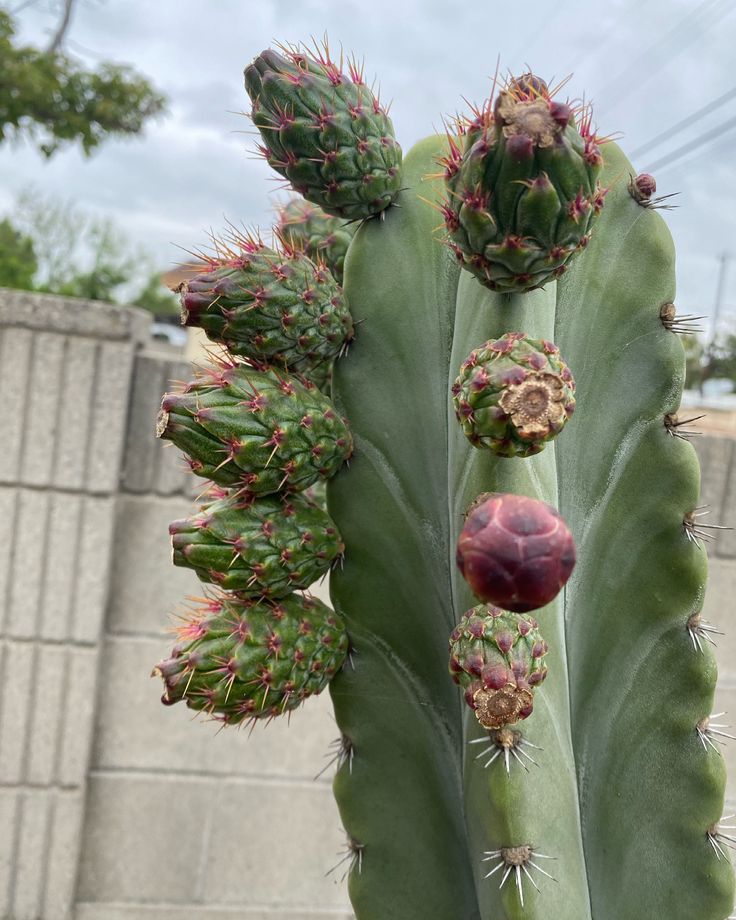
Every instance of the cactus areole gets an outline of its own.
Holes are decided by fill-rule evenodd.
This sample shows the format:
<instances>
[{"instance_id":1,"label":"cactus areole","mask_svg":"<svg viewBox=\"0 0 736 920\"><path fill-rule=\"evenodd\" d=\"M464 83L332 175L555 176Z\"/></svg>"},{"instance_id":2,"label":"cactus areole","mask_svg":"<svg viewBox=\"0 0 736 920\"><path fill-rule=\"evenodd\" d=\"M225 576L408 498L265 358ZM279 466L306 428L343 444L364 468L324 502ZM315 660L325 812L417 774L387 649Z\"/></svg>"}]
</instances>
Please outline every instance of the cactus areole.
<instances>
[{"instance_id":1,"label":"cactus areole","mask_svg":"<svg viewBox=\"0 0 736 920\"><path fill-rule=\"evenodd\" d=\"M569 102L534 73L510 78L444 136L422 140L403 158L386 112L354 62L334 61L326 45L263 51L246 70L246 86L266 161L311 204L289 206L272 249L242 238L220 246L218 260L183 292L185 319L231 350L230 356L163 401L157 433L184 451L193 472L218 484L205 508L171 527L175 564L190 566L210 587L207 601L179 625L177 645L156 667L165 697L227 724L279 717L329 685L337 726L334 790L346 835L345 872L356 920L724 920L733 910L732 827L722 821L726 769L718 742L729 734L711 716L716 676L712 627L701 617L706 570L697 460L678 418L684 362L679 334L693 331L694 317L679 314L674 301L674 253L652 175L638 174L616 146L596 135L589 106ZM329 567L332 610L303 591ZM326 485L327 509L296 493ZM345 278L342 294L322 256Z\"/></svg>"}]
</instances>

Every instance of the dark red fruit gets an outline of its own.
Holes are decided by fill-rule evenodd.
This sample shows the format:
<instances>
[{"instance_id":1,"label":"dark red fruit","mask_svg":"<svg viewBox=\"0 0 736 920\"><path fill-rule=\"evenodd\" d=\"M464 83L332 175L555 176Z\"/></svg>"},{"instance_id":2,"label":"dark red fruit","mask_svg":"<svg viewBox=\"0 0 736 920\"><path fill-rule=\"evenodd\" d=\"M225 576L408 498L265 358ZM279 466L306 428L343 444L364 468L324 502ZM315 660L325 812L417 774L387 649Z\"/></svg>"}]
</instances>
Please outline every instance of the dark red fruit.
<instances>
[{"instance_id":1,"label":"dark red fruit","mask_svg":"<svg viewBox=\"0 0 736 920\"><path fill-rule=\"evenodd\" d=\"M457 565L474 594L481 600L513 612L524 612L540 608L553 600L570 577L576 558L575 546L571 533L557 510L544 502L519 495L496 493L471 510L459 537L457 547Z\"/></svg>"}]
</instances>

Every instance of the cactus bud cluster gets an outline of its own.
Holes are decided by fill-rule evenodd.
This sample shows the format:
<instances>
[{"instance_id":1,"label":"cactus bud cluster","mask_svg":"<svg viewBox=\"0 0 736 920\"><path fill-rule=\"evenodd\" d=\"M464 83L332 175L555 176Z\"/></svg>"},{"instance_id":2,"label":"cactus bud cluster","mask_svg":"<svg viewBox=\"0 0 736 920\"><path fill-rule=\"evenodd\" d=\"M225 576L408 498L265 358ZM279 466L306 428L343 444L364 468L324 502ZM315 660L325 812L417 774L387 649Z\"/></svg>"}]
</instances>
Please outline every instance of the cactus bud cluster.
<instances>
[{"instance_id":1,"label":"cactus bud cluster","mask_svg":"<svg viewBox=\"0 0 736 920\"><path fill-rule=\"evenodd\" d=\"M359 224L354 221L347 221L330 216L320 208L302 199L292 198L278 212L278 230L280 238L289 244L292 248L304 251L314 262L325 262L338 284L342 284L345 257L352 238Z\"/></svg>"},{"instance_id":2,"label":"cactus bud cluster","mask_svg":"<svg viewBox=\"0 0 736 920\"><path fill-rule=\"evenodd\" d=\"M258 237L237 233L228 244L218 242L216 255L210 259L206 270L185 282L180 287L183 325L201 327L212 340L224 345L231 354L258 362L271 362L290 370L308 375L320 367L329 368L333 360L348 346L354 335L352 320L341 289L324 263L315 261L283 238L275 248L266 246Z\"/></svg>"},{"instance_id":3,"label":"cactus bud cluster","mask_svg":"<svg viewBox=\"0 0 736 920\"><path fill-rule=\"evenodd\" d=\"M544 681L548 670L542 662L549 648L540 634L537 621L528 615L510 613L491 605L482 604L467 611L450 636L450 673L454 681L464 689L466 702L473 709L480 724L487 729L497 729L527 718L533 710L533 689Z\"/></svg>"},{"instance_id":4,"label":"cactus bud cluster","mask_svg":"<svg viewBox=\"0 0 736 920\"><path fill-rule=\"evenodd\" d=\"M244 597L280 598L296 590L306 589L327 572L345 549L337 529L327 512L301 495L280 495L249 499L223 491L222 495L189 518L172 522L169 526L172 542L174 564L194 569L201 581L217 584Z\"/></svg>"},{"instance_id":5,"label":"cactus bud cluster","mask_svg":"<svg viewBox=\"0 0 736 920\"><path fill-rule=\"evenodd\" d=\"M228 365L205 372L177 394L167 394L162 402L157 431L159 437L170 440L189 454L191 471L220 485L237 487L249 495L265 495L283 490L301 491L317 481L334 475L352 451L352 438L344 420L338 417L328 399L311 382L284 375L273 369L258 369L242 365Z\"/></svg>"},{"instance_id":6,"label":"cactus bud cluster","mask_svg":"<svg viewBox=\"0 0 736 920\"><path fill-rule=\"evenodd\" d=\"M260 602L223 594L211 599L177 628L180 640L169 657L155 666L154 674L164 680L163 703L170 705L183 700L189 708L203 712L226 724L277 716L298 706L306 698L321 691L343 664L348 648L347 636L340 617L317 599L294 594L275 602Z\"/></svg>"},{"instance_id":7,"label":"cactus bud cluster","mask_svg":"<svg viewBox=\"0 0 736 920\"><path fill-rule=\"evenodd\" d=\"M575 385L571 372L560 356L557 346L545 340L534 340L522 333L507 333L499 339L489 341L473 351L462 365L459 375L452 388L455 411L463 431L474 446L490 448L497 455L505 457L526 457L537 453L560 432L575 409Z\"/></svg>"},{"instance_id":8,"label":"cactus bud cluster","mask_svg":"<svg viewBox=\"0 0 736 920\"><path fill-rule=\"evenodd\" d=\"M280 53L272 49L265 50L245 69L245 86L252 103L251 118L263 137L261 150L269 165L288 180L296 191L331 215L348 219L368 218L382 211L395 201L401 186L401 149L395 139L392 123L386 111L364 81L362 71L354 62L348 62L348 74L332 59L326 44L311 51L302 47L280 46Z\"/></svg>"},{"instance_id":9,"label":"cactus bud cluster","mask_svg":"<svg viewBox=\"0 0 736 920\"><path fill-rule=\"evenodd\" d=\"M556 101L544 81L531 74L509 80L497 97L474 111L472 117L458 120L456 134L448 136L449 151L442 161L448 195L442 208L449 243L463 267L472 272L484 286L499 292L524 292L541 286L565 272L569 259L587 245L595 216L601 211L605 193L598 180L602 164L598 138L592 128L589 107L576 112L569 105Z\"/></svg>"}]
</instances>

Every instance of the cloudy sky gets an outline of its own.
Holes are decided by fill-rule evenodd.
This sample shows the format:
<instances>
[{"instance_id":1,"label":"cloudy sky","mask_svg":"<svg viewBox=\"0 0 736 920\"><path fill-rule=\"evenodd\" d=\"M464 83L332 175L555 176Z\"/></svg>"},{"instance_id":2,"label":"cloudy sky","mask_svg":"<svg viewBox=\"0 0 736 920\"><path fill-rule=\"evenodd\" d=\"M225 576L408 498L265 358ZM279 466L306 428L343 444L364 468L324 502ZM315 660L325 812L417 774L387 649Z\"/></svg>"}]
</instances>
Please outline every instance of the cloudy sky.
<instances>
[{"instance_id":1,"label":"cloudy sky","mask_svg":"<svg viewBox=\"0 0 736 920\"><path fill-rule=\"evenodd\" d=\"M530 0L518 4L473 0L462 5L445 0L166 0L79 0L66 49L90 64L105 59L132 64L169 96L169 112L139 140L107 143L90 159L68 150L47 162L28 146L5 147L0 154L0 211L10 212L16 191L28 186L74 200L86 209L112 218L165 269L181 258L180 247L203 246L208 228L220 229L226 220L270 226L275 184L266 165L252 157L242 78L243 67L273 40L297 41L328 32L331 43L365 58L367 75L376 76L384 99L394 99L391 111L398 139L404 148L441 126L441 115L463 108L462 97L477 101L487 95L499 55L503 71L530 68L545 78L573 75L568 92L593 100L600 134L620 132L622 146L630 154L666 132L661 143L631 157L639 172L663 160L655 171L660 193L679 192L677 209L664 213L678 247L678 302L681 312L710 313L714 306L719 254L732 252L723 302L724 318L736 328L736 75L730 63L736 43L736 4L731 0ZM17 12L22 38L43 44L57 19L58 4L48 0L17 0L4 5ZM709 136L708 141L680 155L679 150ZM725 97L696 118L696 112Z\"/></svg>"}]
</instances>

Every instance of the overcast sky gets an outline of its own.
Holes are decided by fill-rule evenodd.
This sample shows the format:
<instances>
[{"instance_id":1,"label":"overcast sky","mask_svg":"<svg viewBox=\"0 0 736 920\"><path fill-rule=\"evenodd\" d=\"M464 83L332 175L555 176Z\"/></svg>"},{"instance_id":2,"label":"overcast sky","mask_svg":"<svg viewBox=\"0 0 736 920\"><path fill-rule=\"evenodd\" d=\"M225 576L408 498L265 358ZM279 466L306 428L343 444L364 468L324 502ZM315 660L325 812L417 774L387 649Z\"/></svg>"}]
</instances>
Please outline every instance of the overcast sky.
<instances>
[{"instance_id":1,"label":"overcast sky","mask_svg":"<svg viewBox=\"0 0 736 920\"><path fill-rule=\"evenodd\" d=\"M207 228L221 229L225 220L270 226L274 200L270 169L251 155L250 123L240 113L248 104L241 82L244 65L275 40L297 41L327 32L332 43L365 58L367 75L378 77L384 99L394 99L391 111L398 139L404 148L441 126L441 115L463 108L462 96L476 101L486 97L499 54L503 70L518 71L528 65L545 79L573 74L568 93L593 100L599 133L622 133L621 145L630 153L733 89L722 105L632 161L640 171L712 131L713 140L655 170L659 193L680 192L677 211L663 212L678 249L678 302L681 312L710 313L714 304L719 253L733 252L724 298L724 313L736 327L736 71L731 63L736 42L736 1L724 0L526 0L522 3L471 0L462 5L442 0L79 0L66 48L90 64L102 58L132 64L169 96L169 115L147 128L144 139L107 143L89 160L70 149L46 161L28 146L7 147L0 152L0 211L10 211L16 191L32 184L42 192L69 197L87 209L111 217L165 269L182 258L179 248L203 245ZM43 43L56 20L52 0L16 1L9 10L25 6L18 16L24 40Z\"/></svg>"}]
</instances>

